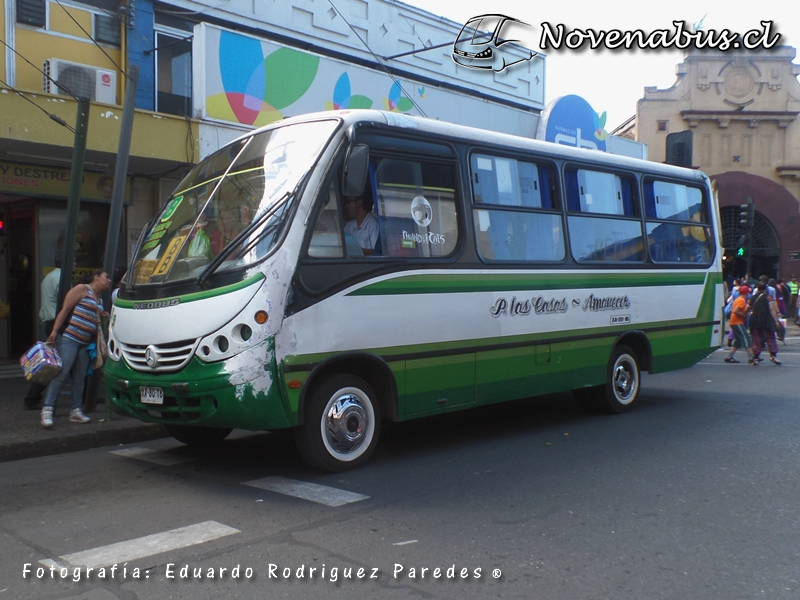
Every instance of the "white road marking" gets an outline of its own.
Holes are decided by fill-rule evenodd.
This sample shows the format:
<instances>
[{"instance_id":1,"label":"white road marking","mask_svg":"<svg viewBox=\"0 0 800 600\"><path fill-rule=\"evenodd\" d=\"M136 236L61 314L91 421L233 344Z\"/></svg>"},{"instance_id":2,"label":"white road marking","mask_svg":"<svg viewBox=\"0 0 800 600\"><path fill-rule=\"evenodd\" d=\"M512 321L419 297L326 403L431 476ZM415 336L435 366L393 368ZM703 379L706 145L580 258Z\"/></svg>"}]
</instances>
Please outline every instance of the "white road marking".
<instances>
[{"instance_id":1,"label":"white road marking","mask_svg":"<svg viewBox=\"0 0 800 600\"><path fill-rule=\"evenodd\" d=\"M170 466L193 461L193 457L178 456L163 452L146 448L135 447L110 451L110 453L129 458L136 459L164 466Z\"/></svg>"},{"instance_id":2,"label":"white road marking","mask_svg":"<svg viewBox=\"0 0 800 600\"><path fill-rule=\"evenodd\" d=\"M41 565L61 567L86 567L99 568L113 565L200 544L240 532L236 529L214 521L207 521L200 523L84 551L60 556L56 559L48 559L39 561Z\"/></svg>"},{"instance_id":3,"label":"white road marking","mask_svg":"<svg viewBox=\"0 0 800 600\"><path fill-rule=\"evenodd\" d=\"M242 483L245 485L303 499L333 507L341 506L346 504L368 499L368 496L331 487L275 476Z\"/></svg>"}]
</instances>

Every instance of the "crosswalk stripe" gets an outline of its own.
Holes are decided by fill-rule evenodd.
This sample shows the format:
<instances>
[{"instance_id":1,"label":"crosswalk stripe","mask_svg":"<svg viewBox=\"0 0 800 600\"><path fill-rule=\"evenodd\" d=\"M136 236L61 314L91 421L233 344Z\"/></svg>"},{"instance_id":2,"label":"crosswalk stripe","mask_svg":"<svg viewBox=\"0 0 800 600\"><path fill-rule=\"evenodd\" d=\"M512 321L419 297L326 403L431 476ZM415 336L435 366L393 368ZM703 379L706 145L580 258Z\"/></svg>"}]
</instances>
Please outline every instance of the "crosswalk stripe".
<instances>
[{"instance_id":1,"label":"crosswalk stripe","mask_svg":"<svg viewBox=\"0 0 800 600\"><path fill-rule=\"evenodd\" d=\"M200 523L117 543L75 553L60 556L56 559L48 559L39 561L43 566L70 567L86 567L97 568L110 566L203 543L241 532L239 530L214 521L206 521Z\"/></svg>"},{"instance_id":2,"label":"crosswalk stripe","mask_svg":"<svg viewBox=\"0 0 800 600\"><path fill-rule=\"evenodd\" d=\"M127 458L136 459L164 466L170 466L185 463L194 460L192 457L178 456L163 452L146 448L136 447L131 447L110 451L110 453Z\"/></svg>"},{"instance_id":3,"label":"crosswalk stripe","mask_svg":"<svg viewBox=\"0 0 800 600\"><path fill-rule=\"evenodd\" d=\"M367 499L369 496L343 490L327 486L274 476L242 483L249 486L299 498L325 505L335 507Z\"/></svg>"}]
</instances>

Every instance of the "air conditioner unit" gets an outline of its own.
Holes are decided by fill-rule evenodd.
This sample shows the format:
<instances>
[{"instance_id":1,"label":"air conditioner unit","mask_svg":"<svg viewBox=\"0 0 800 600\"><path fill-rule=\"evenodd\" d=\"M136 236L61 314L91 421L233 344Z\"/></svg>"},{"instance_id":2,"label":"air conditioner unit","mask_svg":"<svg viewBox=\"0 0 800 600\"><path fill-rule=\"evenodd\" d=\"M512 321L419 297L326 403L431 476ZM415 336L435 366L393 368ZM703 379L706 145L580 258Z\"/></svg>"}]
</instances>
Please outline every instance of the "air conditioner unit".
<instances>
[{"instance_id":1,"label":"air conditioner unit","mask_svg":"<svg viewBox=\"0 0 800 600\"><path fill-rule=\"evenodd\" d=\"M116 91L116 82L117 72L54 58L45 60L43 66L43 90L50 93L82 97L102 103L117 104Z\"/></svg>"}]
</instances>

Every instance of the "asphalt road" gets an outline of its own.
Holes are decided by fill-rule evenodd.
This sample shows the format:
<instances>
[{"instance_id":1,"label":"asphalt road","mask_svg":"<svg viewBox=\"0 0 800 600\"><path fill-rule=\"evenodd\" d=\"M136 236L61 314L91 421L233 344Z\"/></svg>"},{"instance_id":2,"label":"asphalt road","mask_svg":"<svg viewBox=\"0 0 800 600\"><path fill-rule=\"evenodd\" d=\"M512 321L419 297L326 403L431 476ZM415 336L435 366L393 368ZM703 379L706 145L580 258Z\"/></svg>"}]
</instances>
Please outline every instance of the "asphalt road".
<instances>
[{"instance_id":1,"label":"asphalt road","mask_svg":"<svg viewBox=\"0 0 800 600\"><path fill-rule=\"evenodd\" d=\"M200 454L169 439L0 464L0 599L78 598L88 600L187 598L452 598L749 600L800 599L800 388L800 339L794 339L780 352L784 365L725 365L719 352L690 370L646 377L638 409L622 416L599 416L583 414L566 394L387 427L372 462L358 471L335 475L310 472L296 455L290 434L237 435L216 452Z\"/></svg>"}]
</instances>

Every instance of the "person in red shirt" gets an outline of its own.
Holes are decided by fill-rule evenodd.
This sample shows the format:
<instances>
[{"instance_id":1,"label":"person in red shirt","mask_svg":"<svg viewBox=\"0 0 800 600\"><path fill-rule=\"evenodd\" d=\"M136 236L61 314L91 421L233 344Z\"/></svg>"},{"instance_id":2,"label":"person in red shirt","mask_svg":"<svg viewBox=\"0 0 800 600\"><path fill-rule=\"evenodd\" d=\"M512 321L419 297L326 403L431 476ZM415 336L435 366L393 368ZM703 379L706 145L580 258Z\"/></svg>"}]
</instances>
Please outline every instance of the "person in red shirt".
<instances>
[{"instance_id":1,"label":"person in red shirt","mask_svg":"<svg viewBox=\"0 0 800 600\"><path fill-rule=\"evenodd\" d=\"M734 338L730 353L724 360L727 363L740 363L733 357L738 348L745 348L748 355L748 362L752 363L752 339L746 325L747 320L751 309L747 302L751 289L746 285L743 284L739 286L738 295L734 300L731 309L731 315L729 323L734 334Z\"/></svg>"}]
</instances>

